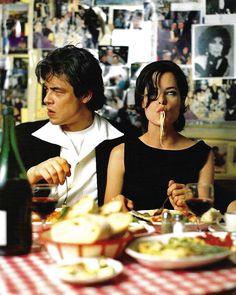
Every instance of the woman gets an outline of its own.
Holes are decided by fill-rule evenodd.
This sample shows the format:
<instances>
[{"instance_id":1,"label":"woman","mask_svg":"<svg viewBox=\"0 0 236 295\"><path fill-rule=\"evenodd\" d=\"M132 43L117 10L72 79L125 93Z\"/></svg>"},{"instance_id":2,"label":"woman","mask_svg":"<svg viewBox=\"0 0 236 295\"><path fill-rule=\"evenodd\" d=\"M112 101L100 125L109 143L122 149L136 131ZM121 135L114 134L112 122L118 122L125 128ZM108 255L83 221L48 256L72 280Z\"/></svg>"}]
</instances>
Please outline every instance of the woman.
<instances>
[{"instance_id":1,"label":"woman","mask_svg":"<svg viewBox=\"0 0 236 295\"><path fill-rule=\"evenodd\" d=\"M230 76L230 66L228 61L227 56L231 47L231 40L230 35L227 29L221 26L209 26L203 33L200 37L198 41L198 49L200 55L195 58L195 73L197 77L215 77Z\"/></svg>"},{"instance_id":2,"label":"woman","mask_svg":"<svg viewBox=\"0 0 236 295\"><path fill-rule=\"evenodd\" d=\"M185 124L184 113L186 111L185 102L188 90L186 78L180 67L171 61L161 60L163 61L152 62L143 69L136 81L135 98L136 107L140 110L144 125L145 133L138 138L126 141L125 143L119 145L112 150L109 161L107 177L107 183L105 195L105 203L115 198L121 199L124 203L124 210L134 208L137 210L144 209L159 208L167 195L175 209L185 209L184 194L185 184L191 182L203 181L207 183L213 183L214 171L213 154L209 146L202 141L195 141L185 137L178 132L183 129ZM164 122L163 130L162 127L162 121Z\"/></svg>"}]
</instances>

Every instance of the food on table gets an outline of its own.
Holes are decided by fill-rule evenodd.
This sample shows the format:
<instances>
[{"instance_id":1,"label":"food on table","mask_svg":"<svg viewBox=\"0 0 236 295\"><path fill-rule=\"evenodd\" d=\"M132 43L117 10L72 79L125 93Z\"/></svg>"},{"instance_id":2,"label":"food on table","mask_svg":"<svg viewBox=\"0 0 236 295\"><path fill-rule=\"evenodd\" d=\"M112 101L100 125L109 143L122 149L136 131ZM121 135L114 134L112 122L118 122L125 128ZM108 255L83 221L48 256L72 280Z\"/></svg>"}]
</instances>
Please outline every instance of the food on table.
<instances>
[{"instance_id":1,"label":"food on table","mask_svg":"<svg viewBox=\"0 0 236 295\"><path fill-rule=\"evenodd\" d=\"M107 239L112 235L112 229L109 223L107 222L105 217L103 216L92 214L89 214L70 219L64 220L60 222L55 223L51 228L51 236L53 241L60 242L87 244L94 243L95 241Z\"/></svg>"},{"instance_id":2,"label":"food on table","mask_svg":"<svg viewBox=\"0 0 236 295\"><path fill-rule=\"evenodd\" d=\"M64 208L56 208L52 213L47 216L46 221L48 223L54 223L60 220L61 216L63 216L64 212L65 210L66 212L66 207ZM32 213L32 222L40 222L41 220L40 216L37 213L33 212Z\"/></svg>"},{"instance_id":3,"label":"food on table","mask_svg":"<svg viewBox=\"0 0 236 295\"><path fill-rule=\"evenodd\" d=\"M78 216L83 215L90 213L94 214L98 213L98 206L97 204L92 197L88 196L86 196L82 198L71 207L68 211L66 218L70 219Z\"/></svg>"},{"instance_id":4,"label":"food on table","mask_svg":"<svg viewBox=\"0 0 236 295\"><path fill-rule=\"evenodd\" d=\"M164 132L164 127L165 115L165 111L163 110L161 111L160 112L160 140L161 146L163 145L162 142L162 140Z\"/></svg>"},{"instance_id":5,"label":"food on table","mask_svg":"<svg viewBox=\"0 0 236 295\"><path fill-rule=\"evenodd\" d=\"M222 217L222 215L219 210L215 209L216 208L212 208L207 211L207 212L203 214L200 220L202 221L200 222L208 223L212 223L216 221Z\"/></svg>"},{"instance_id":6,"label":"food on table","mask_svg":"<svg viewBox=\"0 0 236 295\"><path fill-rule=\"evenodd\" d=\"M192 223L196 223L197 219L196 215L190 212L185 212L174 210L164 209L161 214L157 214L158 210L159 209L155 210L148 210L145 212L140 212L138 211L132 214L137 217L152 223L158 222L162 223L162 215L164 212L168 212L173 216L173 222L176 214L180 214L182 216L182 220L185 222ZM220 218L222 217L220 211L214 208L210 208L207 212L203 214L200 220L201 222L206 223L211 223L215 222Z\"/></svg>"},{"instance_id":7,"label":"food on table","mask_svg":"<svg viewBox=\"0 0 236 295\"><path fill-rule=\"evenodd\" d=\"M172 215L173 221L176 214L180 214L183 218L182 218L184 222L189 222L193 223L197 220L195 215L191 213L187 213L180 211L175 210L163 209L162 213L160 214L156 214L157 210L147 210L147 211L143 213L138 211L133 214L135 217L140 218L147 221L152 223L159 222L161 223L162 221L162 216L164 212L168 212Z\"/></svg>"},{"instance_id":8,"label":"food on table","mask_svg":"<svg viewBox=\"0 0 236 295\"><path fill-rule=\"evenodd\" d=\"M111 201L105 204L101 207L100 208L100 213L103 215L108 215L112 213L114 213L121 212L122 208L122 203L118 200L115 200Z\"/></svg>"},{"instance_id":9,"label":"food on table","mask_svg":"<svg viewBox=\"0 0 236 295\"><path fill-rule=\"evenodd\" d=\"M229 234L223 239L207 234L204 236L190 237L172 237L165 243L161 241L142 241L137 244L135 250L141 253L160 257L169 259L171 258L175 259L184 258L192 256L212 255L229 251L232 247L233 244Z\"/></svg>"},{"instance_id":10,"label":"food on table","mask_svg":"<svg viewBox=\"0 0 236 295\"><path fill-rule=\"evenodd\" d=\"M97 205L93 204L96 201L88 197L84 197L73 206L64 214L63 218L59 217L63 215L60 215L56 222L52 224L50 233L52 240L58 242L74 243L85 244L90 244L100 240L109 239L116 236L118 234L120 235L125 233L128 229L129 225L132 221L131 215L127 212L116 212L108 214L108 212L116 211L122 208L122 204L117 204L118 201L111 201L110 205L107 204L99 208ZM84 213L87 211L89 212L94 210L94 213ZM79 204L81 204L82 208L79 208Z\"/></svg>"},{"instance_id":11,"label":"food on table","mask_svg":"<svg viewBox=\"0 0 236 295\"><path fill-rule=\"evenodd\" d=\"M132 218L130 214L125 213L121 212L116 212L118 213L113 213L106 216L106 219L110 226L111 226L113 234L117 234L125 232L128 228L129 224L132 222Z\"/></svg>"},{"instance_id":12,"label":"food on table","mask_svg":"<svg viewBox=\"0 0 236 295\"><path fill-rule=\"evenodd\" d=\"M95 278L99 279L113 276L115 274L115 270L113 266L108 264L106 260L107 259L87 259L87 260L71 264L60 265L58 268L59 271L66 275L72 276L73 277L78 280L95 279Z\"/></svg>"}]
</instances>

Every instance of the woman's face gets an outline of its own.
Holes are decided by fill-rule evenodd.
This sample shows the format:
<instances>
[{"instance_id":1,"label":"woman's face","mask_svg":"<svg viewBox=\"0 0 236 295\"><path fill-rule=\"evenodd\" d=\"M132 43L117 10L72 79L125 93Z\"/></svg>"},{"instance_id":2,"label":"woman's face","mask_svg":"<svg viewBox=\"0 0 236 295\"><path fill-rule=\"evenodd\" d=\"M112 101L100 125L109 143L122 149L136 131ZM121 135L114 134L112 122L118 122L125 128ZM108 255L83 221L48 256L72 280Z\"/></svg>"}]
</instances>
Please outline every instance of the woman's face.
<instances>
[{"instance_id":1,"label":"woman's face","mask_svg":"<svg viewBox=\"0 0 236 295\"><path fill-rule=\"evenodd\" d=\"M144 94L145 94L142 106L145 110L145 114L148 120L150 125L160 126L160 112L165 111L165 120L164 127L167 128L173 125L174 122L178 119L180 111L181 100L179 91L176 80L174 74L170 72L166 72L156 80L156 77L153 82L157 89L156 90L157 95L156 100L152 101L147 107L147 88Z\"/></svg>"},{"instance_id":2,"label":"woman's face","mask_svg":"<svg viewBox=\"0 0 236 295\"><path fill-rule=\"evenodd\" d=\"M222 55L223 47L223 41L221 37L217 37L213 38L209 44L209 53L215 57L216 57L216 58L221 56Z\"/></svg>"}]
</instances>

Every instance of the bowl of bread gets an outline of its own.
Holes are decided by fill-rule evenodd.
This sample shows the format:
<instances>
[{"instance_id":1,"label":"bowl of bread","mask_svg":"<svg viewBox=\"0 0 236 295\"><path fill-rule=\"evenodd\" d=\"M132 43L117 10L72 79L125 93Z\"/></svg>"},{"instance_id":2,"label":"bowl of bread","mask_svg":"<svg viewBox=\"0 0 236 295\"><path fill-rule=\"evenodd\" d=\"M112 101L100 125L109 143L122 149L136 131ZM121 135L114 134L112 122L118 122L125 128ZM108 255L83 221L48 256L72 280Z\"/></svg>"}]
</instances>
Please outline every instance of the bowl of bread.
<instances>
[{"instance_id":1,"label":"bowl of bread","mask_svg":"<svg viewBox=\"0 0 236 295\"><path fill-rule=\"evenodd\" d=\"M117 200L112 201L99 207L93 198L87 196L82 198L70 208L69 206L61 219L53 224L50 229L45 231L40 234L40 239L43 244L50 255L55 261L60 261L63 259L68 259L78 257L106 257L115 258L121 255L128 242L130 242L133 237L128 229L129 225L132 221L132 217L129 213L121 212L122 208L121 202Z\"/></svg>"}]
</instances>

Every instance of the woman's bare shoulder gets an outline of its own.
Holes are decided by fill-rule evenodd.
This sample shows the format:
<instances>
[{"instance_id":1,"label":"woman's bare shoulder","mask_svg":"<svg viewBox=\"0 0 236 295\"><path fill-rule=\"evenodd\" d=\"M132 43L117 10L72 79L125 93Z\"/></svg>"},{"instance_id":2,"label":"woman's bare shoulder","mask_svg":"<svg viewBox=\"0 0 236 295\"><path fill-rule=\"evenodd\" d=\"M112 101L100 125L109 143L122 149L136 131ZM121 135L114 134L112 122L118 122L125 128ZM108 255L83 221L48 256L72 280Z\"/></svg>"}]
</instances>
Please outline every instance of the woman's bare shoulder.
<instances>
[{"instance_id":1,"label":"woman's bare shoulder","mask_svg":"<svg viewBox=\"0 0 236 295\"><path fill-rule=\"evenodd\" d=\"M122 143L118 145L113 148L111 153L113 157L122 157L124 154L124 143Z\"/></svg>"}]
</instances>

